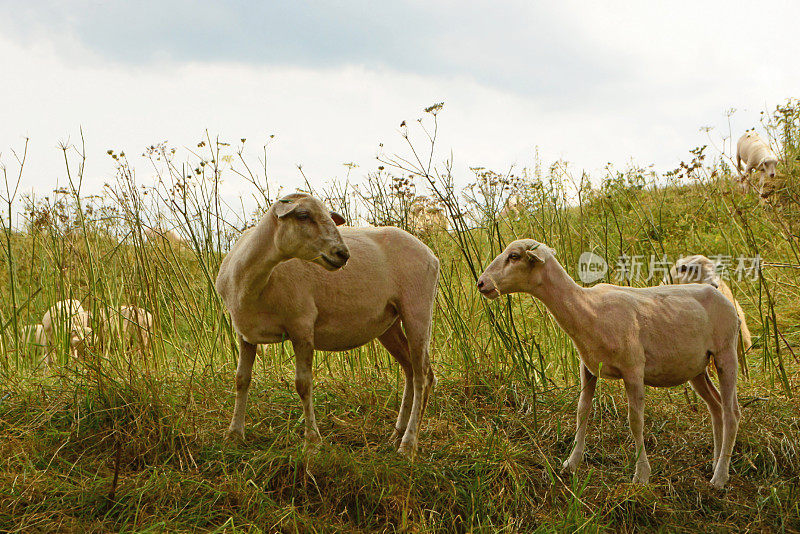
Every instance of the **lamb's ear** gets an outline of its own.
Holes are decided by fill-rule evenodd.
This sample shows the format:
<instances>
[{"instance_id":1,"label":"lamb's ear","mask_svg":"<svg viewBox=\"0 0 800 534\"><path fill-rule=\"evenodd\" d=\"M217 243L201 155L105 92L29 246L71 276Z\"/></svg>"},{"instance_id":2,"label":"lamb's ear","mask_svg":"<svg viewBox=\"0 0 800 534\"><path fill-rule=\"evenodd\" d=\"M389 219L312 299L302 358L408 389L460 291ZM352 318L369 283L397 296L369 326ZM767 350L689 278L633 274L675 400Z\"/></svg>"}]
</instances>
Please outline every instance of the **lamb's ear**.
<instances>
[{"instance_id":1,"label":"lamb's ear","mask_svg":"<svg viewBox=\"0 0 800 534\"><path fill-rule=\"evenodd\" d=\"M346 221L344 217L338 213L334 211L330 211L330 215L337 227L346 223Z\"/></svg>"},{"instance_id":2,"label":"lamb's ear","mask_svg":"<svg viewBox=\"0 0 800 534\"><path fill-rule=\"evenodd\" d=\"M535 264L540 263L544 263L546 260L546 256L544 250L544 248L540 243L532 248L525 251L526 255L531 263Z\"/></svg>"},{"instance_id":3,"label":"lamb's ear","mask_svg":"<svg viewBox=\"0 0 800 534\"><path fill-rule=\"evenodd\" d=\"M296 209L298 204L295 200L291 199L279 199L275 206L275 213L278 218L283 218L292 213Z\"/></svg>"}]
</instances>

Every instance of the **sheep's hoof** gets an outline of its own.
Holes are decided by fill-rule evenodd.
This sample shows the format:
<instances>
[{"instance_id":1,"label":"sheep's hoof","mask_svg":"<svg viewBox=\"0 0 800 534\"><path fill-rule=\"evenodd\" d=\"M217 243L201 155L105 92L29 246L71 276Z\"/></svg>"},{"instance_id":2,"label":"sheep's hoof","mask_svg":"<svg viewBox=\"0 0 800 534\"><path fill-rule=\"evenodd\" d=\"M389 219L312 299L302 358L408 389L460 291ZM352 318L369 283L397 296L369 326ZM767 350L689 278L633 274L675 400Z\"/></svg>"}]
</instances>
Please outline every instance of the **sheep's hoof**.
<instances>
[{"instance_id":1,"label":"sheep's hoof","mask_svg":"<svg viewBox=\"0 0 800 534\"><path fill-rule=\"evenodd\" d=\"M719 490L724 488L728 480L728 476L719 476L715 475L710 482L713 487Z\"/></svg>"},{"instance_id":2,"label":"sheep's hoof","mask_svg":"<svg viewBox=\"0 0 800 534\"><path fill-rule=\"evenodd\" d=\"M392 446L396 448L401 446L402 440L403 434L404 436L405 431L399 431L396 429L394 429L392 434L390 438L389 437L389 442Z\"/></svg>"},{"instance_id":3,"label":"sheep's hoof","mask_svg":"<svg viewBox=\"0 0 800 534\"><path fill-rule=\"evenodd\" d=\"M416 452L416 445L411 443L402 442L398 449L398 453L403 456L412 461Z\"/></svg>"},{"instance_id":4,"label":"sheep's hoof","mask_svg":"<svg viewBox=\"0 0 800 534\"><path fill-rule=\"evenodd\" d=\"M321 439L314 440L306 439L303 446L303 454L310 456L314 456L319 453L321 446Z\"/></svg>"},{"instance_id":5,"label":"sheep's hoof","mask_svg":"<svg viewBox=\"0 0 800 534\"><path fill-rule=\"evenodd\" d=\"M649 472L647 473L638 473L638 472L634 474L632 482L635 484L645 485L649 483L649 476L650 476Z\"/></svg>"},{"instance_id":6,"label":"sheep's hoof","mask_svg":"<svg viewBox=\"0 0 800 534\"><path fill-rule=\"evenodd\" d=\"M240 443L244 442L244 432L242 428L229 428L225 434L226 439L230 441Z\"/></svg>"},{"instance_id":7,"label":"sheep's hoof","mask_svg":"<svg viewBox=\"0 0 800 534\"><path fill-rule=\"evenodd\" d=\"M574 462L570 460L572 459L568 459L563 462L562 467L562 472L570 473L574 473L577 469L579 464L579 462Z\"/></svg>"}]
</instances>

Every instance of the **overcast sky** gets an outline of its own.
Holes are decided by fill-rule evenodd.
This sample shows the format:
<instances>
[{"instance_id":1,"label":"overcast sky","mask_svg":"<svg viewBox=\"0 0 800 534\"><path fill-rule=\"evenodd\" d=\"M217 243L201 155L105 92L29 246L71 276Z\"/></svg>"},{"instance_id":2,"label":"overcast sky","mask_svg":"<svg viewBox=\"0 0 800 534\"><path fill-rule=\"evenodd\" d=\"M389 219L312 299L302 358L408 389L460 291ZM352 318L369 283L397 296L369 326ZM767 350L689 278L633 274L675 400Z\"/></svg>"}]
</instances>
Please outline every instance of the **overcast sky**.
<instances>
[{"instance_id":1,"label":"overcast sky","mask_svg":"<svg viewBox=\"0 0 800 534\"><path fill-rule=\"evenodd\" d=\"M109 147L136 155L152 143L165 140L178 147L193 146L207 130L230 142L246 137L254 159L270 134L277 135L270 147L270 173L276 183L290 189L299 183L298 163L315 184L345 175L344 162L357 162L356 179L374 168L378 142L399 149L399 122L418 118L425 106L442 100L441 147L454 152L461 180L467 181L467 165L501 169L531 165L536 146L547 164L560 157L597 175L608 161L623 167L630 159L663 171L674 168L692 147L708 142L701 126L714 126L727 135L727 110L734 107L733 135L757 124L759 113L800 94L800 71L797 67L799 2L765 2L742 4L735 2L463 2L447 1L342 2L94 1L0 1L0 152L6 165L27 136L31 139L24 187L46 192L65 177L58 142L77 139L82 126L87 145L86 188L98 189L114 170L105 152ZM147 164L135 157L139 180L149 180Z\"/></svg>"}]
</instances>

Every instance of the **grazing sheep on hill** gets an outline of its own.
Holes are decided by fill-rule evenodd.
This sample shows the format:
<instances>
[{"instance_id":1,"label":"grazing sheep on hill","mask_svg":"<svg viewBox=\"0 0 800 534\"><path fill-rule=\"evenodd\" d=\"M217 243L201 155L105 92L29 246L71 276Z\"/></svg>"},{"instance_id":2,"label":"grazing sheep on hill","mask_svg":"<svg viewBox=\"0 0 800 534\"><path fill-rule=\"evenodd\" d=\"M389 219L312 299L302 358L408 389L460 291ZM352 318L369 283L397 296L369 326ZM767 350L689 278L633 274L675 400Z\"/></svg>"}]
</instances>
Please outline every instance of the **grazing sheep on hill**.
<instances>
[{"instance_id":1,"label":"grazing sheep on hill","mask_svg":"<svg viewBox=\"0 0 800 534\"><path fill-rule=\"evenodd\" d=\"M757 178L757 189L762 198L767 198L773 191L778 159L767 143L763 141L756 132L746 132L739 140L737 144L736 165L740 173L742 172L742 162L746 164L744 173L741 178L741 184L746 192L750 188L750 174L755 170Z\"/></svg>"}]
</instances>

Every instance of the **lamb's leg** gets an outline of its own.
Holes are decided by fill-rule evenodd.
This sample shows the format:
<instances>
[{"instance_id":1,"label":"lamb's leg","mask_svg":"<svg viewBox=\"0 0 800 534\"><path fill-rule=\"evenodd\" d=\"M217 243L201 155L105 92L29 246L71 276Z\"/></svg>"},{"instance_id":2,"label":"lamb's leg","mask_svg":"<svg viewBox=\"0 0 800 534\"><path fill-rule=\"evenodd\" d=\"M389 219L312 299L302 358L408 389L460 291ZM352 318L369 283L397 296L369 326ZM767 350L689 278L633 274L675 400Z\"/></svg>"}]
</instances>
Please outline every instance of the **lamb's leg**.
<instances>
[{"instance_id":1,"label":"lamb's leg","mask_svg":"<svg viewBox=\"0 0 800 534\"><path fill-rule=\"evenodd\" d=\"M585 438L592 401L596 386L597 381L597 377L593 375L582 362L580 366L581 388L577 410L575 444L571 454L567 460L563 463L563 468L571 472L575 471L582 461L585 443Z\"/></svg>"},{"instance_id":2,"label":"lamb's leg","mask_svg":"<svg viewBox=\"0 0 800 534\"><path fill-rule=\"evenodd\" d=\"M395 447L399 446L401 439L405 433L410 415L413 399L413 370L411 364L408 342L402 330L399 318L385 333L378 338L385 348L398 362L404 373L404 390L396 424L390 440Z\"/></svg>"},{"instance_id":3,"label":"lamb's leg","mask_svg":"<svg viewBox=\"0 0 800 534\"><path fill-rule=\"evenodd\" d=\"M722 409L719 392L718 392L708 376L707 371L689 381L693 388L706 403L711 416L714 448L712 466L715 468L719 458L721 444L722 442Z\"/></svg>"},{"instance_id":4,"label":"lamb's leg","mask_svg":"<svg viewBox=\"0 0 800 534\"><path fill-rule=\"evenodd\" d=\"M636 447L637 462L633 479L633 483L648 484L650 473L650 467L646 453L643 438L644 416L644 393L645 387L642 375L635 375L637 376L623 378L628 400L628 413L629 423Z\"/></svg>"},{"instance_id":5,"label":"lamb's leg","mask_svg":"<svg viewBox=\"0 0 800 534\"><path fill-rule=\"evenodd\" d=\"M244 438L244 420L251 377L252 368L255 358L255 346L249 343L239 336L240 350L235 380L236 386L236 397L233 416L229 427L227 433L229 437L233 437Z\"/></svg>"},{"instance_id":6,"label":"lamb's leg","mask_svg":"<svg viewBox=\"0 0 800 534\"><path fill-rule=\"evenodd\" d=\"M716 464L711 484L717 488L723 488L728 481L730 461L737 433L740 416L736 387L737 373L736 344L732 343L730 347L723 352L715 356L715 362L717 367L720 385L722 416L722 442L719 459Z\"/></svg>"},{"instance_id":7,"label":"lamb's leg","mask_svg":"<svg viewBox=\"0 0 800 534\"><path fill-rule=\"evenodd\" d=\"M293 346L295 354L295 383L297 392L301 399L305 421L305 434L306 446L321 442L321 436L316 421L313 404L313 393L312 372L311 368L313 360L314 350L313 343L306 341L293 341Z\"/></svg>"}]
</instances>

